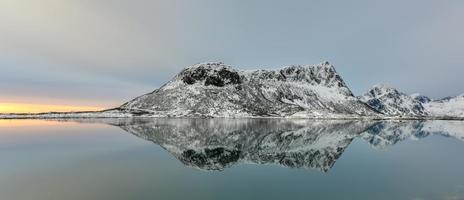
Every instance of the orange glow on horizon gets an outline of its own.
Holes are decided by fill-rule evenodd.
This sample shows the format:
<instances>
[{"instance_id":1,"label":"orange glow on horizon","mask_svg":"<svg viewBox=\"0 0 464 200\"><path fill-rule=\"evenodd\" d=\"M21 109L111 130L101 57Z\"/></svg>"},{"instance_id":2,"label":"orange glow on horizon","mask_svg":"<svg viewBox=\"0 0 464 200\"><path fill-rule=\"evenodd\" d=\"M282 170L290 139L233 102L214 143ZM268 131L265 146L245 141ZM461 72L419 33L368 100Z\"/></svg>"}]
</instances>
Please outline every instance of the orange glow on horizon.
<instances>
[{"instance_id":1,"label":"orange glow on horizon","mask_svg":"<svg viewBox=\"0 0 464 200\"><path fill-rule=\"evenodd\" d=\"M0 103L0 113L32 113L53 112L62 112L83 111L94 111L103 110L104 108L99 107L87 106L83 106L61 105L55 105L39 104L17 103Z\"/></svg>"}]
</instances>

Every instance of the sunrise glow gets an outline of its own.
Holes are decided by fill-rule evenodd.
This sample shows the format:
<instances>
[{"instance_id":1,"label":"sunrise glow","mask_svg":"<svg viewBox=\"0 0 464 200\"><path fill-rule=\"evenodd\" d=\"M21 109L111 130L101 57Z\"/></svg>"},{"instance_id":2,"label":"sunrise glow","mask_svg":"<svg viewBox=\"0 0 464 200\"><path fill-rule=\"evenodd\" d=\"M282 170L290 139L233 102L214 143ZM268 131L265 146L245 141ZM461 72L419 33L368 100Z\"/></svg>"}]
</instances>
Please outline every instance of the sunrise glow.
<instances>
[{"instance_id":1,"label":"sunrise glow","mask_svg":"<svg viewBox=\"0 0 464 200\"><path fill-rule=\"evenodd\" d=\"M37 104L15 103L0 103L0 113L32 113L53 112L61 112L82 111L94 111L103 110L103 108L99 107L88 106L84 106L62 105L57 105Z\"/></svg>"}]
</instances>

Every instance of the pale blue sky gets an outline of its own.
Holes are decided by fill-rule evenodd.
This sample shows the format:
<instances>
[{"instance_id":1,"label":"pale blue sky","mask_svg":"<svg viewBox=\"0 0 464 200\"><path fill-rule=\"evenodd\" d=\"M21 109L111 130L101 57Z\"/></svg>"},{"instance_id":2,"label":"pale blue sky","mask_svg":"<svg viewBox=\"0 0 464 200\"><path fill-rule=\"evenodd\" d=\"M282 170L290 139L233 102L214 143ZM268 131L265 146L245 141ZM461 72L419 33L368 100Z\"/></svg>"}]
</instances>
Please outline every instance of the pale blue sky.
<instances>
[{"instance_id":1,"label":"pale blue sky","mask_svg":"<svg viewBox=\"0 0 464 200\"><path fill-rule=\"evenodd\" d=\"M244 69L261 68L275 68L291 64L314 64L326 60L330 61L355 93L359 95L376 83L385 83L398 88L408 93L419 92L434 98L464 93L464 25L464 1L371 1L268 1L172 0L152 1L134 0L130 1L52 0L1 0L0 8L0 101L43 102L71 102L76 104L112 106L155 89L168 80L184 67L198 62L219 61Z\"/></svg>"}]
</instances>

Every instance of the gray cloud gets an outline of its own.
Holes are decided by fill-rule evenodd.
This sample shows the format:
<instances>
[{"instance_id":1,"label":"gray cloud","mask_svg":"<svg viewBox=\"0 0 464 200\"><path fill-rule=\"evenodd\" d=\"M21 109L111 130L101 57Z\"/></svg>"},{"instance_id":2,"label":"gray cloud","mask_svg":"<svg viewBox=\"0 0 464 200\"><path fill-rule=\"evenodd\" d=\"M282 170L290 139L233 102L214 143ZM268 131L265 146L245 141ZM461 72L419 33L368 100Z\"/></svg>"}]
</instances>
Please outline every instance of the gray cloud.
<instances>
[{"instance_id":1,"label":"gray cloud","mask_svg":"<svg viewBox=\"0 0 464 200\"><path fill-rule=\"evenodd\" d=\"M216 1L210 0L188 1L174 0L152 1L96 1L74 0L62 1L2 0L0 4L0 68L0 83L4 91L8 88L8 95L25 96L29 95L52 94L58 98L70 98L97 99L104 95L117 101L123 101L125 95L134 95L160 85L169 79L183 67L194 63L220 60L243 69L265 67L270 68L288 64L318 63L323 60L330 60L357 94L362 93L375 83L384 82L400 88L410 93L419 92L435 97L464 93L464 81L459 75L464 73L463 60L464 30L459 22L464 18L464 3L457 1L289 1L272 2L262 0L242 1ZM110 86L119 88L101 92Z\"/></svg>"}]
</instances>

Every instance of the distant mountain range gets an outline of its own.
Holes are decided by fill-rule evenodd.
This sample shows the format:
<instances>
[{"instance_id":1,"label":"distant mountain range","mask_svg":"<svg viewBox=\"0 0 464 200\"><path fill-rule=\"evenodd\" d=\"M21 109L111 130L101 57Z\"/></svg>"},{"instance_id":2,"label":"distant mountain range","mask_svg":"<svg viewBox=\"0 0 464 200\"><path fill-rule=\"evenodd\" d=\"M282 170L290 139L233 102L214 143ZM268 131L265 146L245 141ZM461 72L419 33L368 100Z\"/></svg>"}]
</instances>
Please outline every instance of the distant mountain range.
<instances>
[{"instance_id":1,"label":"distant mountain range","mask_svg":"<svg viewBox=\"0 0 464 200\"><path fill-rule=\"evenodd\" d=\"M464 118L464 96L460 95L455 97L449 97L438 100L433 100L423 95L417 94L408 95L391 87L383 85L376 85L363 95L357 98L385 116L392 117L401 117L424 118Z\"/></svg>"},{"instance_id":2,"label":"distant mountain range","mask_svg":"<svg viewBox=\"0 0 464 200\"><path fill-rule=\"evenodd\" d=\"M361 96L355 97L331 63L325 62L315 65L294 65L275 70L237 70L230 66L218 62L216 63L202 63L187 67L164 85L152 92L138 97L116 108L99 112L55 113L45 113L36 115L26 114L0 115L0 118L34 118L87 117L213 117L236 118L261 117L314 118L338 119L343 118L370 118L374 119L397 118L408 118L417 119L421 118L448 119L464 119L464 96L449 97L441 100L432 100L427 97L416 94L408 95L388 86L377 85Z\"/></svg>"}]
</instances>

